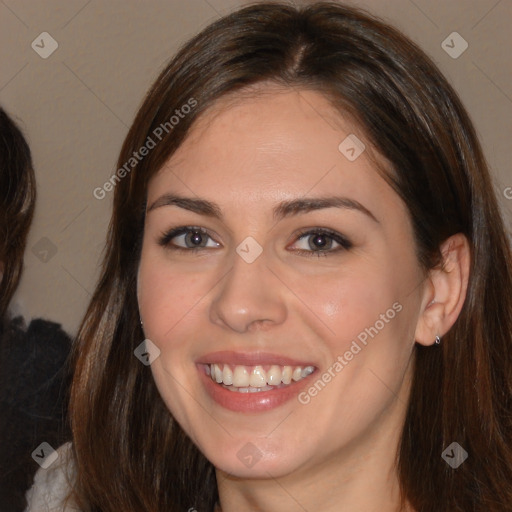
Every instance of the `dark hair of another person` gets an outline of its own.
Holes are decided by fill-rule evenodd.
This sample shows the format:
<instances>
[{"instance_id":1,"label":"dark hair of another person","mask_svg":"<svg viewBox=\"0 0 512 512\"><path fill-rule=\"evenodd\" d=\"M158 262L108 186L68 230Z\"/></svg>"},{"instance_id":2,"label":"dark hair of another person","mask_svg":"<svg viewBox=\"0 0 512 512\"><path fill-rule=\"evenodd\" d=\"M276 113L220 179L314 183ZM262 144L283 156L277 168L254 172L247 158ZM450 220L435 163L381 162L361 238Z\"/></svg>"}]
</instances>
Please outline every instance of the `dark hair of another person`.
<instances>
[{"instance_id":1,"label":"dark hair of another person","mask_svg":"<svg viewBox=\"0 0 512 512\"><path fill-rule=\"evenodd\" d=\"M198 103L117 185L102 275L78 335L75 355L76 369L72 390L71 417L78 474L75 491L85 511L171 512L187 510L210 511L218 497L214 467L198 450L169 413L155 385L151 372L134 357L133 350L144 338L139 322L136 286L148 182L183 142L195 119L224 96L266 81L292 88L314 90L326 96L341 115L350 117L363 132L367 143L392 165L385 177L407 206L414 229L416 252L425 273L441 264L440 244L458 232L467 236L472 254L468 291L462 312L438 351L416 345L412 391L396 458L403 500L420 512L502 512L512 509L512 285L510 250L485 159L470 119L457 95L430 59L401 33L364 12L334 3L319 3L300 8L274 3L250 6L214 22L184 46L152 85L123 144L118 163L121 168L156 129L192 98ZM456 440L470 455L455 471L440 457L444 449Z\"/></svg>"},{"instance_id":2,"label":"dark hair of another person","mask_svg":"<svg viewBox=\"0 0 512 512\"><path fill-rule=\"evenodd\" d=\"M24 510L26 505L25 494L31 484L38 466L30 455L43 440L56 446L70 438L69 426L62 420L66 417L67 395L70 384L70 375L65 364L71 341L58 324L40 319L32 320L27 328L22 317L10 318L8 307L22 274L24 252L28 233L34 212L36 193L36 185L30 149L20 129L4 110L0 108L0 261L3 266L3 276L0 286L0 510L12 512Z\"/></svg>"},{"instance_id":3,"label":"dark hair of another person","mask_svg":"<svg viewBox=\"0 0 512 512\"><path fill-rule=\"evenodd\" d=\"M23 266L23 257L27 237L34 211L36 195L35 177L32 164L30 149L20 130L11 118L0 107L0 262L4 264L3 276L0 286L0 319L4 319L9 304L21 278Z\"/></svg>"}]
</instances>

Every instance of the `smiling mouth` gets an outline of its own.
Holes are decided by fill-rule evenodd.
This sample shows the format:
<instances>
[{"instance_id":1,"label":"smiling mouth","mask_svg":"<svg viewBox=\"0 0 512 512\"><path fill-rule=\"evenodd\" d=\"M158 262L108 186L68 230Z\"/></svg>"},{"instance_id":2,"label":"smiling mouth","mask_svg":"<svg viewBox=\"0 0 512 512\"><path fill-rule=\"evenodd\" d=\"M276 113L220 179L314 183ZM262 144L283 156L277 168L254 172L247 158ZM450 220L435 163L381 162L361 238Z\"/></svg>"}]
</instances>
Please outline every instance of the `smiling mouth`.
<instances>
[{"instance_id":1,"label":"smiling mouth","mask_svg":"<svg viewBox=\"0 0 512 512\"><path fill-rule=\"evenodd\" d=\"M306 366L274 365L261 365L251 366L213 363L204 365L206 374L210 377L212 381L224 388L234 392L243 393L255 393L280 389L284 388L307 377L315 371L315 367L311 365Z\"/></svg>"}]
</instances>

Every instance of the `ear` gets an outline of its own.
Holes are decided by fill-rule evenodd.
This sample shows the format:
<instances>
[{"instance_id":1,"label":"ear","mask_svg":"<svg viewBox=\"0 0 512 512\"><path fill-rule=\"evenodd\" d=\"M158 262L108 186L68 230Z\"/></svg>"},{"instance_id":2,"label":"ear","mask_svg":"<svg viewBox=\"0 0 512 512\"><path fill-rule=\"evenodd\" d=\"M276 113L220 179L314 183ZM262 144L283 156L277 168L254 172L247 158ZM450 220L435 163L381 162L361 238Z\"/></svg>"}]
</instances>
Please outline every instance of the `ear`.
<instances>
[{"instance_id":1,"label":"ear","mask_svg":"<svg viewBox=\"0 0 512 512\"><path fill-rule=\"evenodd\" d=\"M440 268L432 269L429 273L424 291L420 315L415 334L415 341L426 346L434 344L436 336L441 337L448 332L458 317L465 301L469 277L470 263L471 258L469 244L465 236L459 233L449 238L442 244L441 249L443 260Z\"/></svg>"}]
</instances>

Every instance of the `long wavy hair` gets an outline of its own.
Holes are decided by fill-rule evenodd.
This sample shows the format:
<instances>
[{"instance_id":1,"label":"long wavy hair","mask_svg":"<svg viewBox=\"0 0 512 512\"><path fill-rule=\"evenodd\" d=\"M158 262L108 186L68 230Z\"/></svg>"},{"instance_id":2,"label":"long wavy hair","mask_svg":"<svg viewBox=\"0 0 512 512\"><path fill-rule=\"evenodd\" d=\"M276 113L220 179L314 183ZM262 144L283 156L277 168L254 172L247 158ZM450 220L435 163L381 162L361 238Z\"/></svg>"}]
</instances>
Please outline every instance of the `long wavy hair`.
<instances>
[{"instance_id":1,"label":"long wavy hair","mask_svg":"<svg viewBox=\"0 0 512 512\"><path fill-rule=\"evenodd\" d=\"M221 97L264 81L316 91L328 98L336 110L355 119L373 147L393 165L387 179L407 207L413 225L417 256L426 273L441 263L440 244L458 232L467 236L472 254L468 293L461 313L438 351L416 346L412 390L397 456L397 467L403 500L419 512L502 512L512 509L512 285L510 249L485 159L470 119L457 95L430 59L403 34L363 11L332 3L317 3L300 8L278 3L262 3L243 8L211 24L181 48L151 87L127 135L118 160L119 171L101 277L79 332L74 354L75 370L70 407L77 473L75 498L84 511L170 512L188 510L211 511L218 498L215 470L182 430L162 401L149 368L141 364L132 353L144 338L139 322L136 288L148 181L181 145L195 120ZM440 455L455 440L469 453L469 458L456 470L447 465ZM164 136L145 157L126 165L159 127ZM168 120L191 99L198 103L172 127Z\"/></svg>"},{"instance_id":2,"label":"long wavy hair","mask_svg":"<svg viewBox=\"0 0 512 512\"><path fill-rule=\"evenodd\" d=\"M23 257L28 233L34 212L36 196L36 184L30 149L20 129L4 110L0 107L0 261L3 265L3 277L0 283L0 320L4 320L9 304L21 278L23 267Z\"/></svg>"}]
</instances>

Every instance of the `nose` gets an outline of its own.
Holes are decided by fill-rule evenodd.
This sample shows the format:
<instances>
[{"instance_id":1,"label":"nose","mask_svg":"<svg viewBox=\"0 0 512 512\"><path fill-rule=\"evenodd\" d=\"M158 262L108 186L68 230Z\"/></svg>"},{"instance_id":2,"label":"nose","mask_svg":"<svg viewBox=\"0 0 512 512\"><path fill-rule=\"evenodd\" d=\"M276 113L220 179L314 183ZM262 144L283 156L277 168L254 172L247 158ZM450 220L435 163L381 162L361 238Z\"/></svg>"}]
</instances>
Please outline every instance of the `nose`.
<instances>
[{"instance_id":1,"label":"nose","mask_svg":"<svg viewBox=\"0 0 512 512\"><path fill-rule=\"evenodd\" d=\"M263 252L253 263L248 263L235 254L232 268L221 281L212 300L210 308L210 322L220 326L241 333L256 329L267 329L273 325L280 325L286 319L286 308L283 293L283 285L273 274L268 267Z\"/></svg>"}]
</instances>

